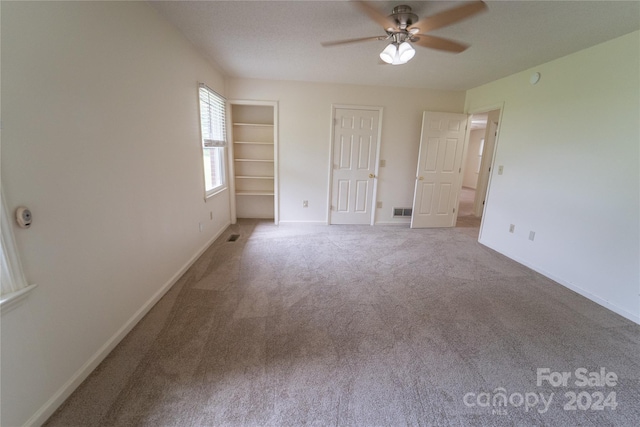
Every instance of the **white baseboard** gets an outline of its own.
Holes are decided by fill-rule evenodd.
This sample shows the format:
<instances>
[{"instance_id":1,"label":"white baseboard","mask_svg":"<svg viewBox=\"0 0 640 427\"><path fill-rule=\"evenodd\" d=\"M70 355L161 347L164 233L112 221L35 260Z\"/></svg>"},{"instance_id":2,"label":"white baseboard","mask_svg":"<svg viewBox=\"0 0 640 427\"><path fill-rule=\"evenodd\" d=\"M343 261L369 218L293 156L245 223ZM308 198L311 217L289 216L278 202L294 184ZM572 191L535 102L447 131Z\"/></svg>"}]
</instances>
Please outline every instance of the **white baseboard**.
<instances>
[{"instance_id":1,"label":"white baseboard","mask_svg":"<svg viewBox=\"0 0 640 427\"><path fill-rule=\"evenodd\" d=\"M24 425L27 426L41 426L109 354L117 345L181 277L206 250L229 226L231 222L228 222L202 247L144 304L99 350L52 396Z\"/></svg>"},{"instance_id":2,"label":"white baseboard","mask_svg":"<svg viewBox=\"0 0 640 427\"><path fill-rule=\"evenodd\" d=\"M518 257L500 251L485 242L479 241L482 245L486 246L507 257L525 266L571 290L596 303L637 324L640 324L640 316L629 312L590 292L583 289L576 285L571 283L521 259Z\"/></svg>"},{"instance_id":3,"label":"white baseboard","mask_svg":"<svg viewBox=\"0 0 640 427\"><path fill-rule=\"evenodd\" d=\"M279 224L300 224L319 225L328 225L326 221L296 221L298 220L291 221L285 220L281 220L280 219Z\"/></svg>"},{"instance_id":4,"label":"white baseboard","mask_svg":"<svg viewBox=\"0 0 640 427\"><path fill-rule=\"evenodd\" d=\"M304 224L313 225L331 225L324 221L302 221L292 220L294 221L281 220L279 224L287 224L306 225ZM410 220L400 220L396 221L380 221L375 223L374 225L396 225L405 226L410 224ZM367 224L360 224L363 225L369 225ZM351 225L357 225L356 223Z\"/></svg>"}]
</instances>

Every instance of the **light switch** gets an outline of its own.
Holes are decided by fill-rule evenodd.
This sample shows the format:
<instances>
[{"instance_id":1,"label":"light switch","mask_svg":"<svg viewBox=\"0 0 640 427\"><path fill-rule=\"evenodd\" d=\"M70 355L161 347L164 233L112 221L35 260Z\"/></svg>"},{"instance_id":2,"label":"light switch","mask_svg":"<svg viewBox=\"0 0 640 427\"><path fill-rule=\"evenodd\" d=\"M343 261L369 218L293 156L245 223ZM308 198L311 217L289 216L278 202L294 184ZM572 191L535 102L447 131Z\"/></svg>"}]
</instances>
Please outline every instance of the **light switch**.
<instances>
[{"instance_id":1,"label":"light switch","mask_svg":"<svg viewBox=\"0 0 640 427\"><path fill-rule=\"evenodd\" d=\"M498 168L498 175L502 175L503 173L503 167L501 164Z\"/></svg>"}]
</instances>

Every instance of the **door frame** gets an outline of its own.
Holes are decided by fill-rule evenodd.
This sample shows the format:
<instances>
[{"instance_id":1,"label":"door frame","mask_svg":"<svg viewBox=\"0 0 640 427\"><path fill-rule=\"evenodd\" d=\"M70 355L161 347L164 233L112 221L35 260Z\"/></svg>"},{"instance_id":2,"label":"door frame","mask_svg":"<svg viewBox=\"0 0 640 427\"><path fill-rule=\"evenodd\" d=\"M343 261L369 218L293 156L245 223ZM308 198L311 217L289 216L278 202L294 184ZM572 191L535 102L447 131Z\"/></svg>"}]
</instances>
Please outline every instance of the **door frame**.
<instances>
[{"instance_id":1,"label":"door frame","mask_svg":"<svg viewBox=\"0 0 640 427\"><path fill-rule=\"evenodd\" d=\"M381 106L369 106L341 104L331 104L330 135L330 143L328 169L327 211L326 224L331 226L331 211L333 175L333 162L335 137L336 113L336 109L347 109L367 111L374 111L378 112L378 129L376 153L374 172L375 178L374 177L371 205L371 215L370 224L372 227L375 223L377 195L377 188L379 168L379 163L381 144L383 109Z\"/></svg>"},{"instance_id":2,"label":"door frame","mask_svg":"<svg viewBox=\"0 0 640 427\"><path fill-rule=\"evenodd\" d=\"M226 103L227 135L227 174L229 193L229 207L231 224L237 224L236 202L235 173L233 125L232 105L266 106L273 108L274 156L274 221L275 225L279 225L280 200L279 191L279 132L278 128L279 118L279 101L267 101L229 99Z\"/></svg>"},{"instance_id":3,"label":"door frame","mask_svg":"<svg viewBox=\"0 0 640 427\"><path fill-rule=\"evenodd\" d=\"M491 144L487 144L487 132L494 124L488 120L487 123L487 127L485 130L485 151L481 157L480 168L476 185L476 194L474 201L473 212L475 216L482 216L483 210L483 206L480 200L482 198L486 199L487 187L489 176L489 170L492 166L492 160L485 153L490 151L492 157L495 150L495 143L497 139L497 134L499 123L499 119L494 130L495 133L492 139ZM484 190L484 195L480 195Z\"/></svg>"},{"instance_id":4,"label":"door frame","mask_svg":"<svg viewBox=\"0 0 640 427\"><path fill-rule=\"evenodd\" d=\"M481 180L486 180L485 203L482 209L482 213L478 241L481 237L484 223L485 213L488 204L491 187L491 183L493 174L489 172L489 168L487 168L487 160L491 171L493 171L498 145L501 125L502 125L504 109L504 102L480 107L469 110L467 112L469 123L473 114L479 114L488 113L495 110L499 110L499 116L496 130L497 134L494 141L493 153L491 159L488 159L484 154L481 160L481 169L478 178L478 183ZM469 134L465 143L465 152L468 147L469 139ZM474 199L474 215L476 212L476 202ZM478 196L477 189L476 191L476 199ZM479 187L476 183L476 189Z\"/></svg>"}]
</instances>

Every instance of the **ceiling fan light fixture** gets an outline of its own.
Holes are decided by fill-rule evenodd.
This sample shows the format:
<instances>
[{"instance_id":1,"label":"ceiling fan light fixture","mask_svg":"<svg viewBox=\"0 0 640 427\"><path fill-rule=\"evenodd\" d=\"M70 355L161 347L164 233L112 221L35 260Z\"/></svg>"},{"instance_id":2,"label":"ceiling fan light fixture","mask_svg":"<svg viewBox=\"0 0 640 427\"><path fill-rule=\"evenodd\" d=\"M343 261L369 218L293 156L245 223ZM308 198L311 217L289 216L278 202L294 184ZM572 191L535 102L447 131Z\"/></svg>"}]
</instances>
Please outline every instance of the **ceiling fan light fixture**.
<instances>
[{"instance_id":1,"label":"ceiling fan light fixture","mask_svg":"<svg viewBox=\"0 0 640 427\"><path fill-rule=\"evenodd\" d=\"M392 65L401 65L407 63L415 54L415 50L410 43L406 42L400 43L399 45L395 42L391 42L380 54L380 58L385 62Z\"/></svg>"},{"instance_id":2,"label":"ceiling fan light fixture","mask_svg":"<svg viewBox=\"0 0 640 427\"><path fill-rule=\"evenodd\" d=\"M401 63L405 63L412 59L413 58L415 54L415 50L411 45L410 43L405 41L406 42L401 43L398 48L398 56Z\"/></svg>"},{"instance_id":3,"label":"ceiling fan light fixture","mask_svg":"<svg viewBox=\"0 0 640 427\"><path fill-rule=\"evenodd\" d=\"M393 64L395 59L398 55L398 50L395 44L394 43L390 43L380 54L380 59L389 64Z\"/></svg>"}]
</instances>

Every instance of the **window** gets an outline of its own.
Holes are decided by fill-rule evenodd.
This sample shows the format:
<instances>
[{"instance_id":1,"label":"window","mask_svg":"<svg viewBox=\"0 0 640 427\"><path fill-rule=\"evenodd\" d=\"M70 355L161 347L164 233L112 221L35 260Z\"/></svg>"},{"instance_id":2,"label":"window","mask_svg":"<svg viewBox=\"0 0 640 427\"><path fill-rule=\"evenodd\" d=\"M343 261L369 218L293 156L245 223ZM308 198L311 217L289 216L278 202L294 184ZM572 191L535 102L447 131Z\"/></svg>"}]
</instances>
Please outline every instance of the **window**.
<instances>
[{"instance_id":1,"label":"window","mask_svg":"<svg viewBox=\"0 0 640 427\"><path fill-rule=\"evenodd\" d=\"M1 274L0 281L1 286L0 295L0 305L4 314L12 305L25 297L36 285L29 285L25 279L14 241L11 220L7 210L7 206L4 200L3 193L0 198L1 232L0 238L1 242L0 249Z\"/></svg>"},{"instance_id":2,"label":"window","mask_svg":"<svg viewBox=\"0 0 640 427\"><path fill-rule=\"evenodd\" d=\"M199 85L200 112L201 132L203 154L205 187L205 192L207 197L224 188L226 184L225 173L226 126L225 99L203 84Z\"/></svg>"}]
</instances>

